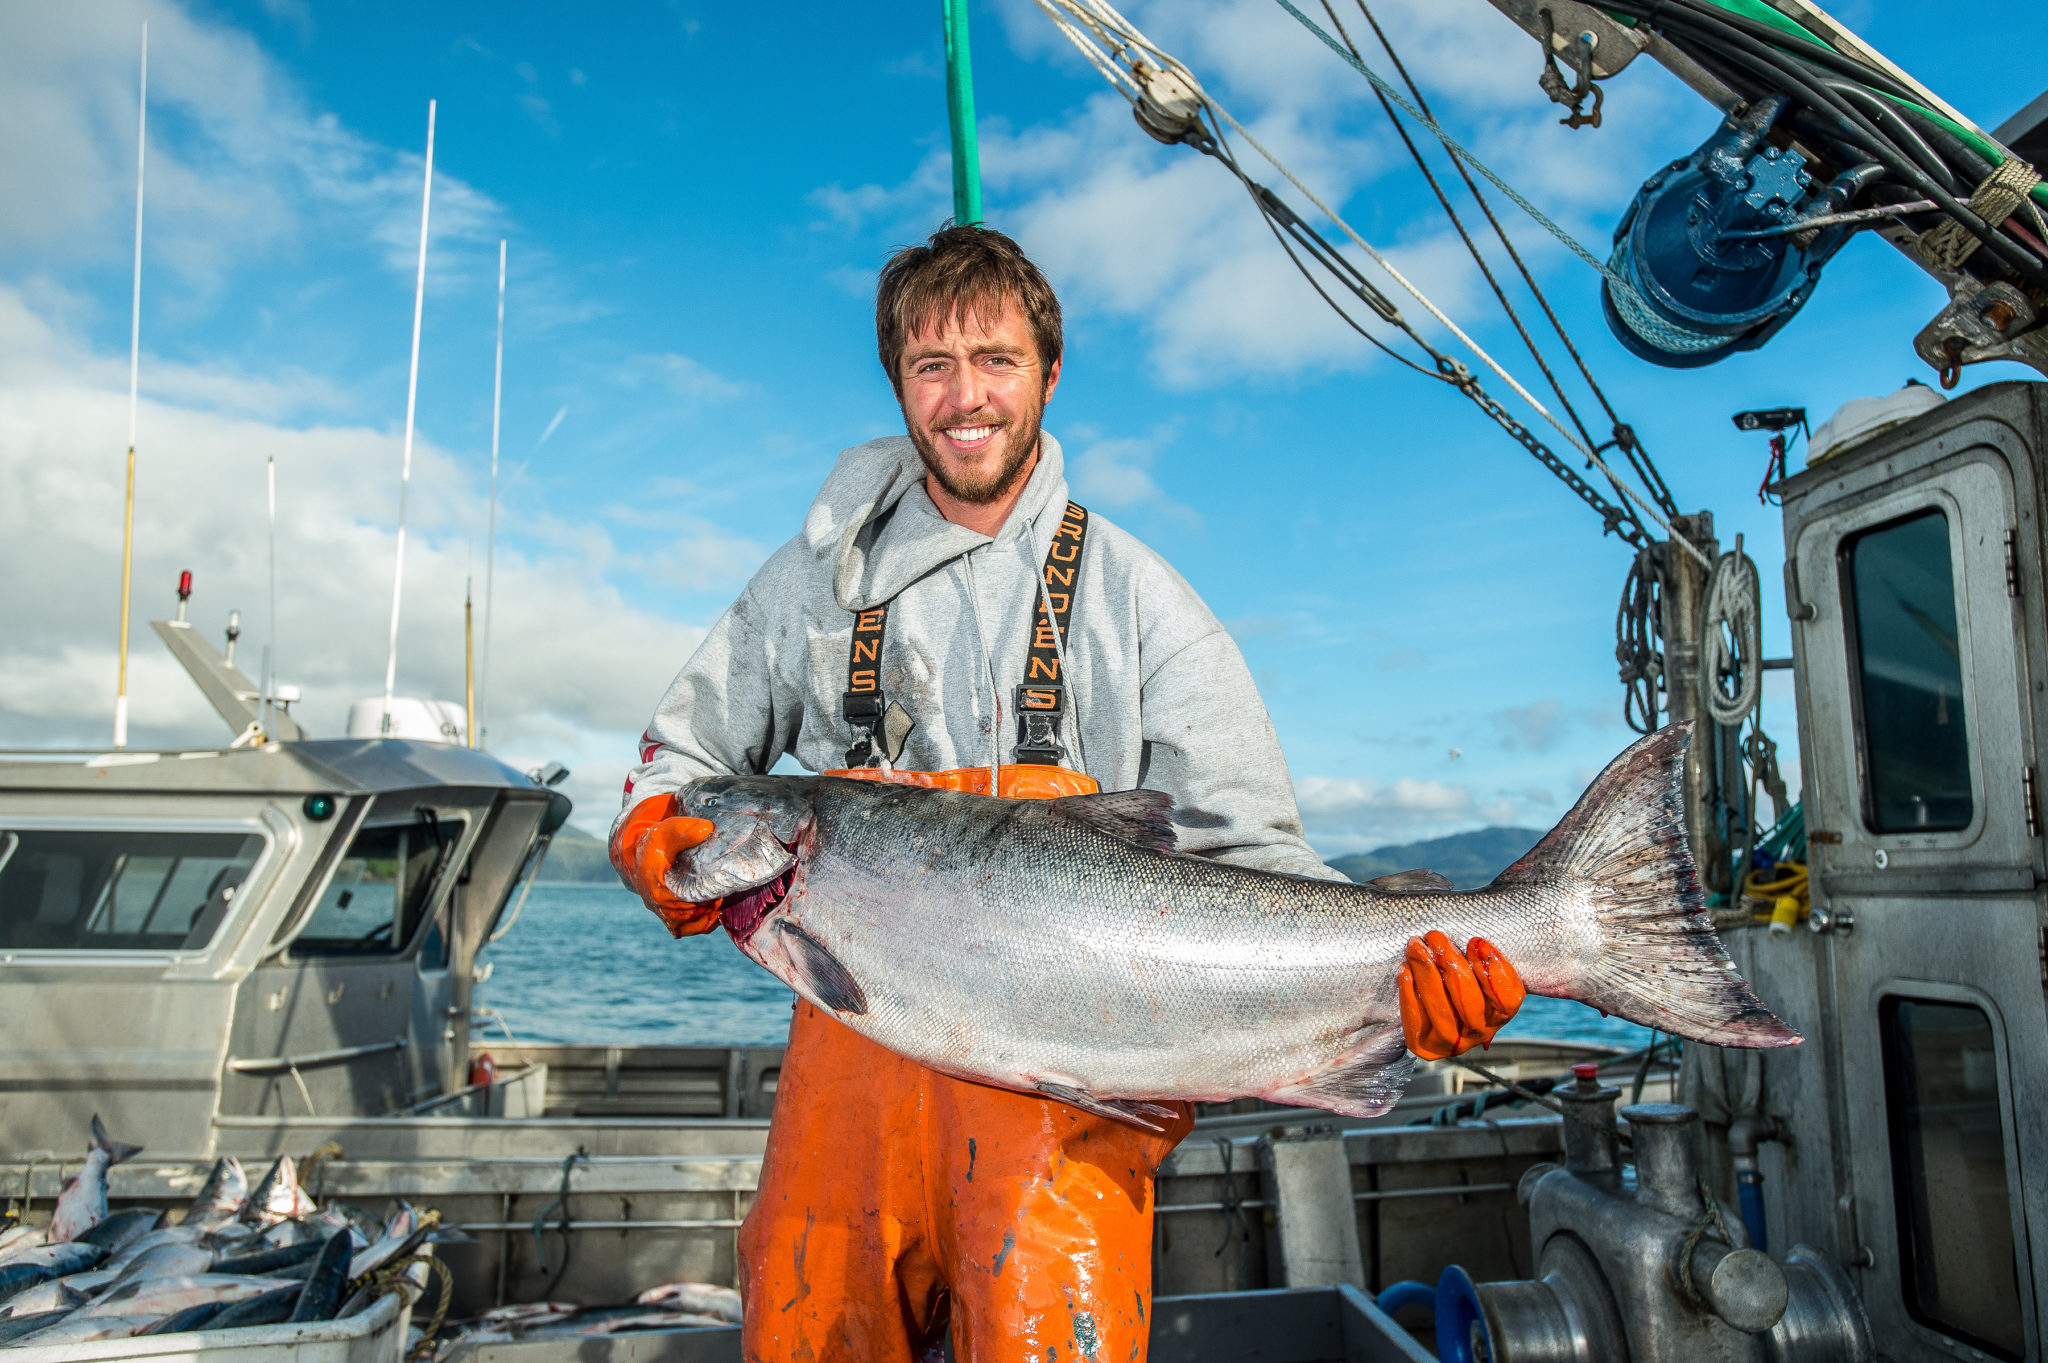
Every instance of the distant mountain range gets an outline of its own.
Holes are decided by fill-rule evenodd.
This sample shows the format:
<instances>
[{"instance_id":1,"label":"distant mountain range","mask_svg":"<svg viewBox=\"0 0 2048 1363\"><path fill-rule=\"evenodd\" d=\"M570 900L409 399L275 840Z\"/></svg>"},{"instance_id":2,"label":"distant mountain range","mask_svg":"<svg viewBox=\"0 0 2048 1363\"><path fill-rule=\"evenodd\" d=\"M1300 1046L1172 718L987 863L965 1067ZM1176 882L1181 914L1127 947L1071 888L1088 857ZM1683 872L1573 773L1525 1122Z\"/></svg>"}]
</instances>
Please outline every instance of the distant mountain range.
<instances>
[{"instance_id":1,"label":"distant mountain range","mask_svg":"<svg viewBox=\"0 0 2048 1363\"><path fill-rule=\"evenodd\" d=\"M1543 835L1543 830L1494 826L1414 843L1389 846L1329 860L1328 865L1360 883L1382 875L1413 869L1429 869L1447 878L1460 890L1482 887L1531 848Z\"/></svg>"},{"instance_id":2,"label":"distant mountain range","mask_svg":"<svg viewBox=\"0 0 2048 1363\"><path fill-rule=\"evenodd\" d=\"M1543 830L1494 826L1409 844L1390 845L1329 860L1328 864L1360 883L1384 874L1413 869L1435 870L1461 889L1481 887L1532 847L1541 838ZM604 843L572 826L564 826L556 835L539 876L546 882L603 883L616 881Z\"/></svg>"},{"instance_id":3,"label":"distant mountain range","mask_svg":"<svg viewBox=\"0 0 2048 1363\"><path fill-rule=\"evenodd\" d=\"M617 882L616 871L611 867L605 843L570 825L564 825L554 837L537 878L544 882L594 883Z\"/></svg>"}]
</instances>

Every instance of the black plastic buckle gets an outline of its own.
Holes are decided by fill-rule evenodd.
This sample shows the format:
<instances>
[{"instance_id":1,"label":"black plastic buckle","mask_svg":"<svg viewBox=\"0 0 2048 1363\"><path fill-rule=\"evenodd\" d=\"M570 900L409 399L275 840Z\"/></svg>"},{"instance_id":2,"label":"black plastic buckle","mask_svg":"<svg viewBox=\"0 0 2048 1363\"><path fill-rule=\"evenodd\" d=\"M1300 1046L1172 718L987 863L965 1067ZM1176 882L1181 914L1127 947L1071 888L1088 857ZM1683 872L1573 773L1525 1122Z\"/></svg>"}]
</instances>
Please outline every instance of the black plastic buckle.
<instances>
[{"instance_id":1,"label":"black plastic buckle","mask_svg":"<svg viewBox=\"0 0 2048 1363\"><path fill-rule=\"evenodd\" d=\"M842 695L842 717L853 729L855 742L847 751L846 764L850 769L872 765L876 756L874 739L886 707L885 699L879 691L859 692L847 691Z\"/></svg>"},{"instance_id":2,"label":"black plastic buckle","mask_svg":"<svg viewBox=\"0 0 2048 1363\"><path fill-rule=\"evenodd\" d=\"M1063 751L1058 741L1060 720L1065 712L1065 686L1057 684L1038 685L1021 683L1015 690L1014 701L1018 723L1018 738L1015 755L1020 764L1063 765Z\"/></svg>"}]
</instances>

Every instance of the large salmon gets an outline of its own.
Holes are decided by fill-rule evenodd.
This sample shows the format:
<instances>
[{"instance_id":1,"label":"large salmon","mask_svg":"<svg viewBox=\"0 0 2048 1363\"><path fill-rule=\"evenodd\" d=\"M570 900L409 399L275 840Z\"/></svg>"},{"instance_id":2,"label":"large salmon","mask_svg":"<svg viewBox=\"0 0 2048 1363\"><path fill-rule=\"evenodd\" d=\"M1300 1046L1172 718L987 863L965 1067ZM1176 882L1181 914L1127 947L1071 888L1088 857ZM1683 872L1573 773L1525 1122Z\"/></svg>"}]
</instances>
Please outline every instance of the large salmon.
<instances>
[{"instance_id":1,"label":"large salmon","mask_svg":"<svg viewBox=\"0 0 2048 1363\"><path fill-rule=\"evenodd\" d=\"M1431 928L1492 939L1534 993L1573 999L1688 1039L1740 1047L1785 1047L1801 1040L1753 995L1710 925L1684 832L1680 790L1690 726L1674 725L1637 742L1612 763L1540 844L1483 890L1401 892L1245 869L1174 851L1168 796L1145 789L1044 801L1015 801L837 777L707 777L678 793L683 812L712 821L716 831L670 874L669 889L692 902L724 897L723 923L742 951L845 1024L897 1053L954 1076L1048 1096L1144 1126L1165 1113L1145 1100L1259 1097L1365 1117L1394 1103L1411 1070L1398 1017L1397 974L1408 939Z\"/></svg>"}]
</instances>

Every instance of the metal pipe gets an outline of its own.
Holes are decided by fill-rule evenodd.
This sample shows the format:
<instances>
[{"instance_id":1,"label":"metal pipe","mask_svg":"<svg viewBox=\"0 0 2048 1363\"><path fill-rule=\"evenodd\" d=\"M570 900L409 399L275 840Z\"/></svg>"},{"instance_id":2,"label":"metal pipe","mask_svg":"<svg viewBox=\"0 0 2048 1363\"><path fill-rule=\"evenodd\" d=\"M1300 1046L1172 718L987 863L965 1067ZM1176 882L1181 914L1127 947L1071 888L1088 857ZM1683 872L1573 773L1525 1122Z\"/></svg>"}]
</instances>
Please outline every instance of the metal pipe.
<instances>
[{"instance_id":1,"label":"metal pipe","mask_svg":"<svg viewBox=\"0 0 2048 1363\"><path fill-rule=\"evenodd\" d=\"M550 1224L546 1229L552 1231L663 1229L735 1229L742 1224L741 1219L726 1219L624 1220L571 1220L565 1223ZM529 1232L533 1230L533 1222L502 1223L463 1223L452 1228L466 1233L487 1232Z\"/></svg>"},{"instance_id":2,"label":"metal pipe","mask_svg":"<svg viewBox=\"0 0 2048 1363\"><path fill-rule=\"evenodd\" d=\"M229 1059L227 1068L236 1073L255 1075L278 1074L296 1070L329 1066L384 1053L404 1050L409 1043L404 1037L383 1042L310 1053L297 1056L239 1059Z\"/></svg>"},{"instance_id":3,"label":"metal pipe","mask_svg":"<svg viewBox=\"0 0 2048 1363\"><path fill-rule=\"evenodd\" d=\"M1786 1131L1779 1118L1770 1115L1748 1114L1738 1118L1730 1125L1727 1139L1737 1185L1739 1212L1756 1249L1768 1251L1767 1219L1761 1188L1763 1177L1757 1163L1758 1146L1763 1142L1782 1140Z\"/></svg>"},{"instance_id":4,"label":"metal pipe","mask_svg":"<svg viewBox=\"0 0 2048 1363\"><path fill-rule=\"evenodd\" d=\"M1511 1190L1516 1185L1504 1182L1495 1183L1444 1185L1415 1188L1376 1190L1353 1193L1353 1200L1357 1202L1375 1202L1420 1197L1491 1193ZM1268 1204L1262 1199L1242 1199L1229 1204L1217 1202L1157 1204L1155 1214L1213 1211L1227 1211L1233 1208L1263 1208Z\"/></svg>"}]
</instances>

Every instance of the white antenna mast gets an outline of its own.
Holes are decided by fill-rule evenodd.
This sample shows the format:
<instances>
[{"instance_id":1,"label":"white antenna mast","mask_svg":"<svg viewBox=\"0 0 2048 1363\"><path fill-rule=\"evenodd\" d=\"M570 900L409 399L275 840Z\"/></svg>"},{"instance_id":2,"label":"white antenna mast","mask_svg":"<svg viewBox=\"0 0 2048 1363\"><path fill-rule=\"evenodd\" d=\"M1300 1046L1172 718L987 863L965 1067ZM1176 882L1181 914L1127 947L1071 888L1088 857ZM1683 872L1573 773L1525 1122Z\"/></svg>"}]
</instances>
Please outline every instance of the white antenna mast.
<instances>
[{"instance_id":1,"label":"white antenna mast","mask_svg":"<svg viewBox=\"0 0 2048 1363\"><path fill-rule=\"evenodd\" d=\"M506 266L506 242L501 238L498 286L496 357L495 363L490 493L487 545L486 593L482 664L478 696L476 746L483 746L488 737L487 714L494 570L495 520L498 481Z\"/></svg>"},{"instance_id":2,"label":"white antenna mast","mask_svg":"<svg viewBox=\"0 0 2048 1363\"><path fill-rule=\"evenodd\" d=\"M136 216L131 323L131 367L120 624L118 684L113 739L116 749L126 747L128 723L127 671L132 579L132 554L139 367L139 312L140 302L147 75L147 22L142 27L141 70L139 94Z\"/></svg>"},{"instance_id":3,"label":"white antenna mast","mask_svg":"<svg viewBox=\"0 0 2048 1363\"><path fill-rule=\"evenodd\" d=\"M394 689L406 537L406 505L414 436L421 324L431 196L436 100L429 101L422 209L411 347L394 575L381 732L388 735L391 727L391 711Z\"/></svg>"},{"instance_id":4,"label":"white antenna mast","mask_svg":"<svg viewBox=\"0 0 2048 1363\"><path fill-rule=\"evenodd\" d=\"M269 640L263 650L262 704L266 733L274 722L270 712L276 699L275 667L278 626L276 579L276 496L275 455L266 458L268 537L269 542L268 625Z\"/></svg>"}]
</instances>

